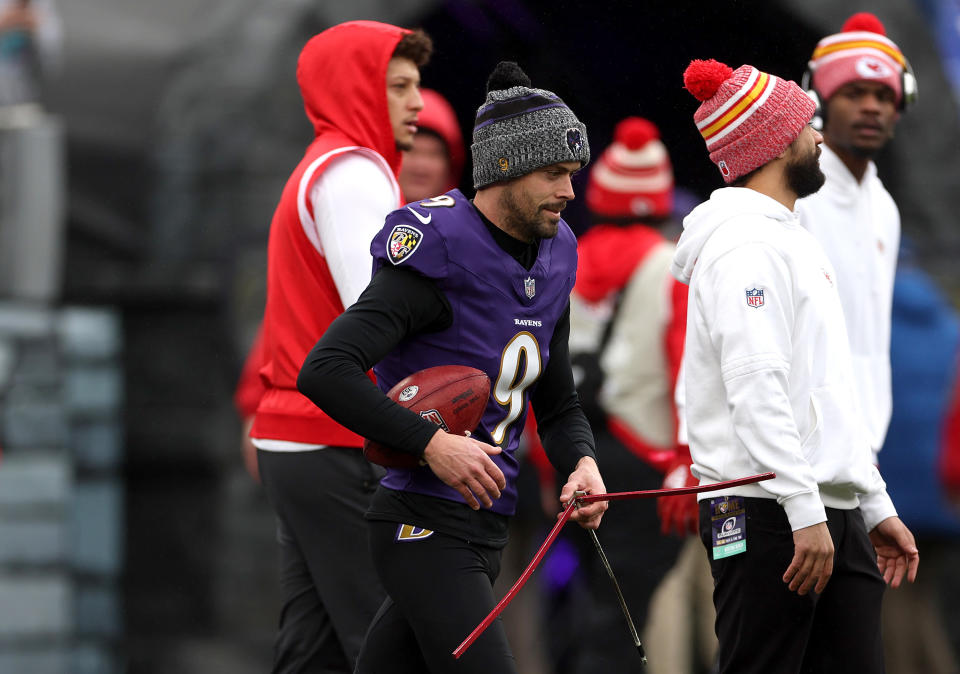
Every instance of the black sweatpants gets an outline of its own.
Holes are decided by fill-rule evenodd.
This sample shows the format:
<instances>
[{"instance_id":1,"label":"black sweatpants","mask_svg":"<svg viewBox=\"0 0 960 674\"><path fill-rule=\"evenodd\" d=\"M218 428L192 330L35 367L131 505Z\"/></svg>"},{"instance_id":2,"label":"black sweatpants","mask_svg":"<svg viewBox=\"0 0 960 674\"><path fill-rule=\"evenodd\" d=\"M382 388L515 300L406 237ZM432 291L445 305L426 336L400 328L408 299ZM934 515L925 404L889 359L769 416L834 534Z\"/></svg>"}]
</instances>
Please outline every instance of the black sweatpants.
<instances>
[{"instance_id":1,"label":"black sweatpants","mask_svg":"<svg viewBox=\"0 0 960 674\"><path fill-rule=\"evenodd\" d=\"M773 499L745 498L747 551L719 560L713 560L709 499L700 502L700 532L710 560L714 583L714 603L717 610L716 630L719 641L719 673L802 674L880 674L884 671L880 619L880 610L885 585L859 509L851 510L826 509L828 526L835 548L833 573L822 595L811 592L801 597L781 580L794 555L792 531L783 508Z\"/></svg>"},{"instance_id":2,"label":"black sweatpants","mask_svg":"<svg viewBox=\"0 0 960 674\"><path fill-rule=\"evenodd\" d=\"M496 603L491 586L499 573L501 551L435 532L426 537L397 539L401 524L374 520L370 524L371 544L375 566L388 596L370 626L356 669L356 674L515 674L516 667L500 617L496 619L458 661L451 653L492 610Z\"/></svg>"},{"instance_id":3,"label":"black sweatpants","mask_svg":"<svg viewBox=\"0 0 960 674\"><path fill-rule=\"evenodd\" d=\"M281 615L274 650L274 674L301 674L351 673L365 633L385 595L378 581L370 555L367 524L363 517L383 470L366 461L358 448L328 448L304 452L275 452L258 450L259 469L268 498L277 515L277 534L280 550Z\"/></svg>"}]
</instances>

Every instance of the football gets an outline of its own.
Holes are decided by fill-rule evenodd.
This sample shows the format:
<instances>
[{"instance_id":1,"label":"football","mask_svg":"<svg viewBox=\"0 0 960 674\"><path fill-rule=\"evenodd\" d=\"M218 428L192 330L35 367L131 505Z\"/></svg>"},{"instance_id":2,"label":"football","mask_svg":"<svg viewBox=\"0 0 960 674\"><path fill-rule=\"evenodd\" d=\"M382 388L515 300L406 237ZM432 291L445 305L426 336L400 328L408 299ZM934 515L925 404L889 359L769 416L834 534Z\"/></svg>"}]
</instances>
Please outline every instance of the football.
<instances>
[{"instance_id":1,"label":"football","mask_svg":"<svg viewBox=\"0 0 960 674\"><path fill-rule=\"evenodd\" d=\"M490 380L484 371L465 366L447 365L423 369L402 379L388 391L387 396L395 402L418 413L424 418L436 424L447 432L461 435L476 428L482 417L488 401L490 389ZM370 461L386 467L411 468L421 465L418 457L389 447L380 443L366 439L363 448L364 456Z\"/></svg>"}]
</instances>

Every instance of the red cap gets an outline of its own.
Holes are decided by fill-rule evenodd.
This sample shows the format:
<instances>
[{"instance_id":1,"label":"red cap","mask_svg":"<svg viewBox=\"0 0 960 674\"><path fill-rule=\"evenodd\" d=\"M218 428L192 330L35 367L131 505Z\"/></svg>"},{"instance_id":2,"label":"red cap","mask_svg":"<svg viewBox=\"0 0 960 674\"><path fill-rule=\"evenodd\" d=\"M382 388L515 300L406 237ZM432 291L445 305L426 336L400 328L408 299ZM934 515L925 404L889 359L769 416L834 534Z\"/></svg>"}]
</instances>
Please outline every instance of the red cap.
<instances>
[{"instance_id":1,"label":"red cap","mask_svg":"<svg viewBox=\"0 0 960 674\"><path fill-rule=\"evenodd\" d=\"M640 117L630 117L621 121L616 127L613 142L603 153L591 171L586 190L587 207L596 215L612 217L661 218L672 213L674 180L670 160L666 149L659 138L659 131L653 123Z\"/></svg>"}]
</instances>

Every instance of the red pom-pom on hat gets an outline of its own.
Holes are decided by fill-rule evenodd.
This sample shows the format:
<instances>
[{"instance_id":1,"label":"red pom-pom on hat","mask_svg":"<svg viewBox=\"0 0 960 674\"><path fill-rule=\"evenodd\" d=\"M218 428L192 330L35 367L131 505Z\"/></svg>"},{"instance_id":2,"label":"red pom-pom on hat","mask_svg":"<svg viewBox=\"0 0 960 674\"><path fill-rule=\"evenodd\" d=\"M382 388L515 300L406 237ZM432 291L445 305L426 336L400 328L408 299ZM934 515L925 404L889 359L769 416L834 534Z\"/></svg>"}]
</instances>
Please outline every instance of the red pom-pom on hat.
<instances>
[{"instance_id":1,"label":"red pom-pom on hat","mask_svg":"<svg viewBox=\"0 0 960 674\"><path fill-rule=\"evenodd\" d=\"M886 34L885 28L881 21L873 14L868 12L861 12L853 15L845 22L842 28L842 32L848 32L863 31L870 32L885 36Z\"/></svg>"},{"instance_id":2,"label":"red pom-pom on hat","mask_svg":"<svg viewBox=\"0 0 960 674\"><path fill-rule=\"evenodd\" d=\"M705 101L713 97L723 82L730 78L734 71L728 66L713 59L708 60L694 60L689 64L684 73L684 87L700 101Z\"/></svg>"},{"instance_id":3,"label":"red pom-pom on hat","mask_svg":"<svg viewBox=\"0 0 960 674\"><path fill-rule=\"evenodd\" d=\"M623 145L630 150L636 150L641 148L651 141L659 138L659 132L656 126L651 122L645 119L637 117L630 117L623 120L616 126L614 134L614 141Z\"/></svg>"}]
</instances>

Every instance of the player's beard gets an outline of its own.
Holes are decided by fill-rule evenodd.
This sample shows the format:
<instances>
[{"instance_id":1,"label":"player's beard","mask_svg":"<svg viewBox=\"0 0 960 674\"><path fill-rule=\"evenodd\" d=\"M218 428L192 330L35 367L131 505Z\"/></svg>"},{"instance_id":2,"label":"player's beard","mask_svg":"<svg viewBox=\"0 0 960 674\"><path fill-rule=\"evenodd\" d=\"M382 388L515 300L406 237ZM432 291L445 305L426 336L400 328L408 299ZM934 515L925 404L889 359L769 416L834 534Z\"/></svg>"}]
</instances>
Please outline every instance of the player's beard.
<instances>
[{"instance_id":1,"label":"player's beard","mask_svg":"<svg viewBox=\"0 0 960 674\"><path fill-rule=\"evenodd\" d=\"M796 194L798 199L814 194L822 187L825 181L825 176L819 165L820 149L816 149L798 160L789 160L786 165L785 172L785 177L788 187Z\"/></svg>"},{"instance_id":2,"label":"player's beard","mask_svg":"<svg viewBox=\"0 0 960 674\"><path fill-rule=\"evenodd\" d=\"M521 189L512 189L509 185L501 194L501 207L505 217L508 234L526 242L531 242L537 239L544 239L553 238L558 232L559 224L549 219L544 209L548 206L551 210L560 211L564 208L565 203L549 203L539 204L535 203L528 193Z\"/></svg>"}]
</instances>

